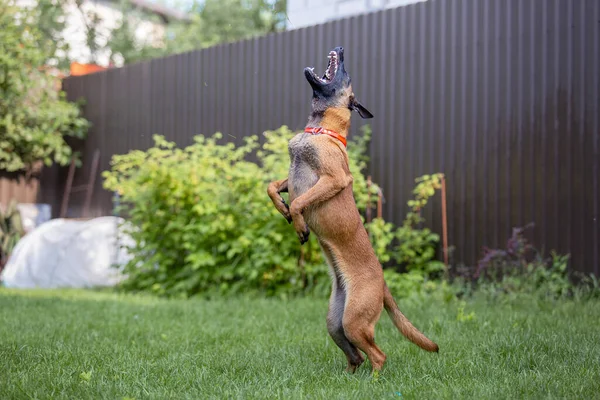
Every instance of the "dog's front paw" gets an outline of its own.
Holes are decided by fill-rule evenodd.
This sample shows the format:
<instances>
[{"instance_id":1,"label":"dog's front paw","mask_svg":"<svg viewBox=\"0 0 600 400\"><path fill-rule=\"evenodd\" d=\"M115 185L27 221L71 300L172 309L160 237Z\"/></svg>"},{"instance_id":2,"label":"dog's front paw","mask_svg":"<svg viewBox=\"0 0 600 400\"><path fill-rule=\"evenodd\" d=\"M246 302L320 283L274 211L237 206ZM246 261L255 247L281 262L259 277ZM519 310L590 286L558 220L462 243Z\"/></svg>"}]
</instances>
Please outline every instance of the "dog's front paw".
<instances>
[{"instance_id":1,"label":"dog's front paw","mask_svg":"<svg viewBox=\"0 0 600 400\"><path fill-rule=\"evenodd\" d=\"M276 207L278 211L282 214L287 221L288 223L292 223L292 217L290 211L290 209L288 205L283 198L280 198L278 203L276 203Z\"/></svg>"},{"instance_id":2,"label":"dog's front paw","mask_svg":"<svg viewBox=\"0 0 600 400\"><path fill-rule=\"evenodd\" d=\"M291 215L289 206L285 202L282 198L282 202L284 206L284 208L282 212L282 214L285 218L289 224L291 224L293 220Z\"/></svg>"},{"instance_id":3,"label":"dog's front paw","mask_svg":"<svg viewBox=\"0 0 600 400\"><path fill-rule=\"evenodd\" d=\"M290 209L290 213L293 221L294 227L300 241L301 245L307 242L310 234L309 228L302 214L302 209L299 205L297 201L296 201L291 204Z\"/></svg>"},{"instance_id":4,"label":"dog's front paw","mask_svg":"<svg viewBox=\"0 0 600 400\"><path fill-rule=\"evenodd\" d=\"M307 242L309 238L310 231L309 228L304 219L301 215L297 215L293 220L294 226L295 229L301 244L301 245Z\"/></svg>"},{"instance_id":5,"label":"dog's front paw","mask_svg":"<svg viewBox=\"0 0 600 400\"><path fill-rule=\"evenodd\" d=\"M302 245L308 241L309 237L310 231L307 225L306 225L304 229L300 231L297 231L298 236L301 244Z\"/></svg>"}]
</instances>

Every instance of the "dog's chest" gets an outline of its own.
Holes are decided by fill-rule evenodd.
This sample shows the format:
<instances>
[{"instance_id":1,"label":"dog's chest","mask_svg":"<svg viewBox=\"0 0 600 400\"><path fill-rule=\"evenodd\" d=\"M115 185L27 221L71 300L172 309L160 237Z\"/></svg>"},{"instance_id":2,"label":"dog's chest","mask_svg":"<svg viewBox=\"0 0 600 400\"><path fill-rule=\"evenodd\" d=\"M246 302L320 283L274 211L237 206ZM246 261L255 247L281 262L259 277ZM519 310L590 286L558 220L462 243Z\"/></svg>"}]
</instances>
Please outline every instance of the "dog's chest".
<instances>
[{"instance_id":1,"label":"dog's chest","mask_svg":"<svg viewBox=\"0 0 600 400\"><path fill-rule=\"evenodd\" d=\"M291 163L288 179L288 183L291 187L290 195L296 197L302 194L312 187L318 180L318 176L317 172L320 168L318 154L318 148L314 142L314 136L304 133L300 133L290 140L288 147Z\"/></svg>"}]
</instances>

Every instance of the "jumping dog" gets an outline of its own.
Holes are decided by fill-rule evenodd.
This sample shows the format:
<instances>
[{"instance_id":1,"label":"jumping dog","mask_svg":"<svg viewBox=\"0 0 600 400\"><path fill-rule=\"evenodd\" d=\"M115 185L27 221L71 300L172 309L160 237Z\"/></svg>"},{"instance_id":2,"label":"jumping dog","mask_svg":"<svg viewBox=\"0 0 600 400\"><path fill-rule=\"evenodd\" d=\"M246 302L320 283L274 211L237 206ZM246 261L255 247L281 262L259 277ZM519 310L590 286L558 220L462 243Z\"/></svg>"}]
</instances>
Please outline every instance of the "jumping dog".
<instances>
[{"instance_id":1,"label":"jumping dog","mask_svg":"<svg viewBox=\"0 0 600 400\"><path fill-rule=\"evenodd\" d=\"M355 99L351 84L351 80L344 67L344 49L338 46L328 54L329 62L323 77L316 75L313 68L306 68L303 73L313 89L312 110L304 132L298 134L290 140L288 148L291 161L288 178L270 183L267 193L277 209L294 227L301 244L307 242L310 230L315 234L330 268L332 279L332 288L327 319L327 329L336 344L345 353L348 362L347 371L354 372L364 361L364 356L357 350L364 352L371 362L373 371L380 371L387 357L374 342L374 328L384 307L397 328L409 340L427 351L438 352L438 346L415 328L399 309L384 280L382 268L370 243L368 235L363 225L354 199L352 187L353 178L349 169L348 157L345 146L350 125L351 111L357 111L362 118L373 118L372 114ZM289 192L289 206L279 193Z\"/></svg>"}]
</instances>

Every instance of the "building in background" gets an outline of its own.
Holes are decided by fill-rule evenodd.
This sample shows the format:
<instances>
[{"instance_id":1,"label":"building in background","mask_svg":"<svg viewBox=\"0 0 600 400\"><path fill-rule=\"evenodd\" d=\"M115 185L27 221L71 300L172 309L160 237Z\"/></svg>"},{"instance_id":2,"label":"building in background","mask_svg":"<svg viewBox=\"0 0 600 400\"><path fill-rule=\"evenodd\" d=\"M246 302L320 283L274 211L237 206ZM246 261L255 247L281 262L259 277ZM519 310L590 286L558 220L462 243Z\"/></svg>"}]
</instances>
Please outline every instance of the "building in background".
<instances>
[{"instance_id":1,"label":"building in background","mask_svg":"<svg viewBox=\"0 0 600 400\"><path fill-rule=\"evenodd\" d=\"M69 60L81 64L95 64L107 68L111 63L110 49L105 46L112 32L121 26L124 17L134 30L133 36L140 45L149 45L153 47L162 47L166 25L175 21L184 21L188 19L186 13L146 0L128 0L124 3L129 11L124 16L122 3L118 0L65 0L63 4L65 19L65 25L63 36L68 46L67 56ZM87 43L89 31L93 29L96 37L96 43L98 47L93 54ZM37 6L37 0L17 0L16 2L19 6L28 8ZM115 64L119 66L124 63L117 58Z\"/></svg>"},{"instance_id":2,"label":"building in background","mask_svg":"<svg viewBox=\"0 0 600 400\"><path fill-rule=\"evenodd\" d=\"M287 0L288 29L295 29L323 23L329 21L380 10L419 2L428 0Z\"/></svg>"}]
</instances>

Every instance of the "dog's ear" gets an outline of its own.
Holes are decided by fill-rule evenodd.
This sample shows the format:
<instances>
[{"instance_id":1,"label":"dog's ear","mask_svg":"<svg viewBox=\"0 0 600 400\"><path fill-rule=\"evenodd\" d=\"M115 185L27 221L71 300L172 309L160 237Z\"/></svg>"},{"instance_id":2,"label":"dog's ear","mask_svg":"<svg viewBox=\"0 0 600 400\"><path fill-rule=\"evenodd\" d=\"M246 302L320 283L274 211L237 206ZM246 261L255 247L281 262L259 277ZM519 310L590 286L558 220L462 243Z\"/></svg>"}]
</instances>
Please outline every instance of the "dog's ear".
<instances>
[{"instance_id":1,"label":"dog's ear","mask_svg":"<svg viewBox=\"0 0 600 400\"><path fill-rule=\"evenodd\" d=\"M352 101L351 109L358 112L360 116L364 119L368 119L373 118L373 117L372 113L365 108L362 104L355 100Z\"/></svg>"}]
</instances>

